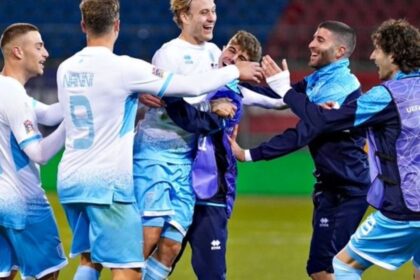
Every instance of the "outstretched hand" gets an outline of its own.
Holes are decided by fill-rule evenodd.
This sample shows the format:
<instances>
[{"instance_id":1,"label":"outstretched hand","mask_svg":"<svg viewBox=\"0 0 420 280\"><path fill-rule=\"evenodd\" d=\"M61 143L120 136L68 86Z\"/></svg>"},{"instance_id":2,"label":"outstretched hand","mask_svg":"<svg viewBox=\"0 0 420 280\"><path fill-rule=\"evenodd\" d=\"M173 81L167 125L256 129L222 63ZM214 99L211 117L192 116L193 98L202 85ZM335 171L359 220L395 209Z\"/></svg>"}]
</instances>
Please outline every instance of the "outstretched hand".
<instances>
[{"instance_id":1,"label":"outstretched hand","mask_svg":"<svg viewBox=\"0 0 420 280\"><path fill-rule=\"evenodd\" d=\"M263 57L262 63L262 67L264 71L264 76L265 74L267 84L269 85L272 90L282 98L283 98L289 89L291 89L290 82L290 73L288 69L287 61L284 58L282 61L282 68L276 64L276 62L268 55Z\"/></svg>"},{"instance_id":2,"label":"outstretched hand","mask_svg":"<svg viewBox=\"0 0 420 280\"><path fill-rule=\"evenodd\" d=\"M229 138L229 142L230 142L233 154L237 160L241 161L241 162L245 161L245 152L239 145L236 141L238 130L238 125L236 125L232 134Z\"/></svg>"},{"instance_id":3,"label":"outstretched hand","mask_svg":"<svg viewBox=\"0 0 420 280\"><path fill-rule=\"evenodd\" d=\"M283 59L282 62L282 68L278 66L278 65L269 55L265 55L262 60L262 62L261 64L266 78L273 76L276 74L286 71L289 71L286 59Z\"/></svg>"}]
</instances>

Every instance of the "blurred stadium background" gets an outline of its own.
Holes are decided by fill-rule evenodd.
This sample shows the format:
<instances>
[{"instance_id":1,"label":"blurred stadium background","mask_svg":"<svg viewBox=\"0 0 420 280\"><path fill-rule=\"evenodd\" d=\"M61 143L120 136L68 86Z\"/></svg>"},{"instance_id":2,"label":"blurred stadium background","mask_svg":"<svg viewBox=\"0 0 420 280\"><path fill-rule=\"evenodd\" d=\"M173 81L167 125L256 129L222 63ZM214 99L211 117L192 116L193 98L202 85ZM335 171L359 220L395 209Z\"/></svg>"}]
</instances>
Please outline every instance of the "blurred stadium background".
<instances>
[{"instance_id":1,"label":"blurred stadium background","mask_svg":"<svg viewBox=\"0 0 420 280\"><path fill-rule=\"evenodd\" d=\"M275 161L240 165L239 187L239 200L230 226L229 269L228 279L305 279L305 264L310 232L311 207L310 194L313 181L311 175L313 166L308 153L305 149ZM354 27L358 35L358 43L352 58L352 68L366 90L378 82L376 68L368 59L372 49L370 34L382 21L391 18L405 18L418 27L420 22L420 0L216 0L218 17L213 41L221 47L239 29L250 31L258 37L263 45L264 51L276 59L287 58L292 74L292 80L298 80L311 71L306 64L309 54L307 47L318 24L324 20L341 20ZM29 94L46 103L57 101L55 79L56 69L60 62L82 48L86 41L80 29L80 14L77 0L0 0L0 30L14 22L29 22L39 26L50 55L45 75L30 82L28 88ZM172 21L168 0L121 0L121 33L115 49L116 54L126 54L150 61L154 52L165 42L178 35L179 31ZM247 108L240 130L239 141L244 147L251 147L295 124L298 119L289 111L278 112ZM70 234L54 195L58 156L51 163L42 169L43 183L54 203L66 248L69 242ZM408 266L402 272L381 274L377 268L366 275L366 279L409 279L411 272ZM187 257L172 279L193 279L191 271L182 272L189 269ZM73 261L71 266L65 270L60 279L69 279L75 266Z\"/></svg>"}]
</instances>

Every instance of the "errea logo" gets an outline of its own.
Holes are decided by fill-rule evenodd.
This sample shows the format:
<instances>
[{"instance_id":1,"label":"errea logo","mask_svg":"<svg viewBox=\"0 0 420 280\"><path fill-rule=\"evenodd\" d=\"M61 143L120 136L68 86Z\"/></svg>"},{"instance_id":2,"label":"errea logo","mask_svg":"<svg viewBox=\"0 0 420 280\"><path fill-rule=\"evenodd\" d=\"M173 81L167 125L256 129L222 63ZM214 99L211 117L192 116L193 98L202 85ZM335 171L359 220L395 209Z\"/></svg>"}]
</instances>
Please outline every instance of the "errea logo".
<instances>
[{"instance_id":1,"label":"errea logo","mask_svg":"<svg viewBox=\"0 0 420 280\"><path fill-rule=\"evenodd\" d=\"M192 59L191 55L184 55L184 63L187 64L192 64L194 63Z\"/></svg>"},{"instance_id":2,"label":"errea logo","mask_svg":"<svg viewBox=\"0 0 420 280\"><path fill-rule=\"evenodd\" d=\"M322 227L329 227L329 222L328 218L322 218L321 217L319 226Z\"/></svg>"},{"instance_id":3,"label":"errea logo","mask_svg":"<svg viewBox=\"0 0 420 280\"><path fill-rule=\"evenodd\" d=\"M221 250L221 242L218 240L215 240L211 241L211 250Z\"/></svg>"}]
</instances>

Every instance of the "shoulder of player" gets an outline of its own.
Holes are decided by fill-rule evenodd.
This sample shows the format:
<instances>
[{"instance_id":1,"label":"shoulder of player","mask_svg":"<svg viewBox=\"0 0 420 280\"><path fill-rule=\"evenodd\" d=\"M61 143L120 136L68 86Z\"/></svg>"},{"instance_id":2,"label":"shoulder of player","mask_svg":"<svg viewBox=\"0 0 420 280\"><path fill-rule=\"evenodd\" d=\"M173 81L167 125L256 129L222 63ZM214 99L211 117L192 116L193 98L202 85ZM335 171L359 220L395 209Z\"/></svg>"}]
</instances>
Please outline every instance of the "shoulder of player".
<instances>
[{"instance_id":1,"label":"shoulder of player","mask_svg":"<svg viewBox=\"0 0 420 280\"><path fill-rule=\"evenodd\" d=\"M18 94L22 94L26 95L26 91L24 87L20 82L15 79L11 77L0 76L0 88L1 96L5 98L9 98L7 97L13 98Z\"/></svg>"},{"instance_id":2,"label":"shoulder of player","mask_svg":"<svg viewBox=\"0 0 420 280\"><path fill-rule=\"evenodd\" d=\"M187 49L188 49L185 42L177 38L165 43L155 52L154 56L165 57L169 58L179 53L179 52L183 52ZM177 57L176 55L174 56Z\"/></svg>"},{"instance_id":3,"label":"shoulder of player","mask_svg":"<svg viewBox=\"0 0 420 280\"><path fill-rule=\"evenodd\" d=\"M212 49L210 50L221 52L220 48L214 43L212 42L207 42L205 43L207 47L207 48Z\"/></svg>"}]
</instances>

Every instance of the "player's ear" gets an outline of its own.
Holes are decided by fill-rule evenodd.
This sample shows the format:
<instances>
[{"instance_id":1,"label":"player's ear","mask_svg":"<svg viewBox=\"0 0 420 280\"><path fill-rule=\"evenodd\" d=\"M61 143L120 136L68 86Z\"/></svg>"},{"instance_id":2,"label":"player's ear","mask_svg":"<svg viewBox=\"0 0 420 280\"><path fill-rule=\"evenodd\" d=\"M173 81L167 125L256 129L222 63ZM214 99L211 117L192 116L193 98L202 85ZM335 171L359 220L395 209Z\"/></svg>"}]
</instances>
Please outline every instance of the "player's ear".
<instances>
[{"instance_id":1,"label":"player's ear","mask_svg":"<svg viewBox=\"0 0 420 280\"><path fill-rule=\"evenodd\" d=\"M81 28L84 34L85 32L86 34L86 25L84 21L82 19L81 24Z\"/></svg>"},{"instance_id":2,"label":"player's ear","mask_svg":"<svg viewBox=\"0 0 420 280\"><path fill-rule=\"evenodd\" d=\"M23 57L23 50L18 46L14 46L11 51L13 55L14 56L19 59L22 59Z\"/></svg>"},{"instance_id":3,"label":"player's ear","mask_svg":"<svg viewBox=\"0 0 420 280\"><path fill-rule=\"evenodd\" d=\"M189 20L189 14L186 12L181 12L180 14L180 18L183 24L187 23Z\"/></svg>"},{"instance_id":4,"label":"player's ear","mask_svg":"<svg viewBox=\"0 0 420 280\"><path fill-rule=\"evenodd\" d=\"M342 58L345 55L346 51L346 47L342 45L340 46L339 46L337 50L336 57L338 59Z\"/></svg>"},{"instance_id":5,"label":"player's ear","mask_svg":"<svg viewBox=\"0 0 420 280\"><path fill-rule=\"evenodd\" d=\"M114 32L118 33L120 30L120 20L118 19L119 20L115 20L114 25Z\"/></svg>"}]
</instances>

